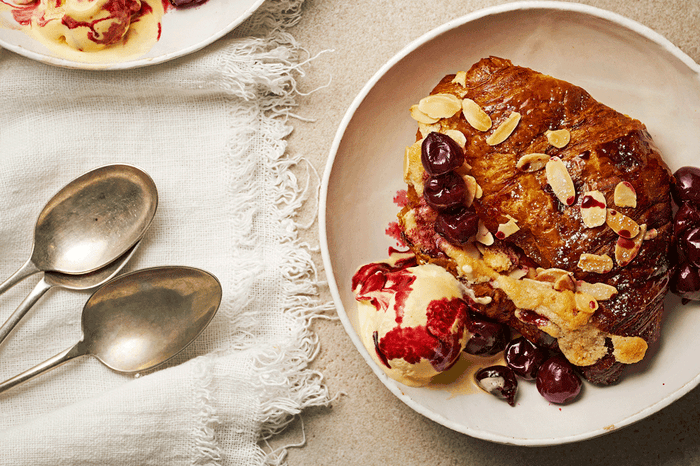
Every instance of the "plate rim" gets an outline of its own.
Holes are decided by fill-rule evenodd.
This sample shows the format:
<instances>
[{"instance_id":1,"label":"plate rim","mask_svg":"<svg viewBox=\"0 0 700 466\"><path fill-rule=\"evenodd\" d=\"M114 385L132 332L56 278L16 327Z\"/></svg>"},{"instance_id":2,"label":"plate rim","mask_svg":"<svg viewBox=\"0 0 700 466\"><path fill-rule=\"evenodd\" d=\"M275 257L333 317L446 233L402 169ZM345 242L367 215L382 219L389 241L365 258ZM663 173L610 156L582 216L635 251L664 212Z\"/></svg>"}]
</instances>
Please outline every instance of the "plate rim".
<instances>
[{"instance_id":1,"label":"plate rim","mask_svg":"<svg viewBox=\"0 0 700 466\"><path fill-rule=\"evenodd\" d=\"M336 156L346 130L356 111L380 79L401 60L429 41L448 31L488 16L522 10L556 10L584 14L607 20L634 32L657 44L678 59L700 77L700 65L678 47L663 36L645 25L617 13L584 4L555 1L529 1L516 2L484 8L444 23L410 42L383 65L379 69L362 88L346 111L335 134L322 179L318 211L320 249L330 291L344 329L367 364L384 385L401 401L421 415L455 431L480 439L502 444L534 447L567 444L599 437L639 421L659 411L682 397L700 384L700 373L673 393L614 424L614 429L603 427L578 434L561 437L531 439L511 436L465 427L427 409L400 390L399 385L378 368L360 340L345 310L334 274L328 245L326 217L329 184Z\"/></svg>"},{"instance_id":2,"label":"plate rim","mask_svg":"<svg viewBox=\"0 0 700 466\"><path fill-rule=\"evenodd\" d=\"M138 58L122 62L108 63L99 63L79 62L58 57L51 56L32 51L17 45L11 44L0 38L0 47L17 54L38 62L69 69L104 71L115 71L141 68L164 63L194 53L215 42L232 31L255 13L266 0L253 0L250 6L240 15L219 31L204 40L185 48L156 57ZM204 3L194 8L205 7Z\"/></svg>"}]
</instances>

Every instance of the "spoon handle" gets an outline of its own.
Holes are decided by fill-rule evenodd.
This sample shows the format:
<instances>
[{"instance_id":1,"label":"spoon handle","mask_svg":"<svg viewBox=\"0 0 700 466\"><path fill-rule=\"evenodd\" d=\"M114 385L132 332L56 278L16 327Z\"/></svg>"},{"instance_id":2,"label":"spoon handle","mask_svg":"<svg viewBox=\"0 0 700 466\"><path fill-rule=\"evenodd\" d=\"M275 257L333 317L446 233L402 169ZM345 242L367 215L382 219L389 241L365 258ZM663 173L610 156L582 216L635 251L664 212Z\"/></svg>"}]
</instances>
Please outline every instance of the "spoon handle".
<instances>
[{"instance_id":1,"label":"spoon handle","mask_svg":"<svg viewBox=\"0 0 700 466\"><path fill-rule=\"evenodd\" d=\"M16 310L0 328L0 346L11 332L30 309L51 287L43 277L30 293L22 302Z\"/></svg>"},{"instance_id":2,"label":"spoon handle","mask_svg":"<svg viewBox=\"0 0 700 466\"><path fill-rule=\"evenodd\" d=\"M74 346L64 351L28 370L4 382L0 383L0 394L12 388L25 382L42 373L59 366L72 359L86 354L81 341Z\"/></svg>"},{"instance_id":3,"label":"spoon handle","mask_svg":"<svg viewBox=\"0 0 700 466\"><path fill-rule=\"evenodd\" d=\"M2 294L27 277L36 273L41 272L34 264L30 259L18 270L4 282L0 286L0 294Z\"/></svg>"}]
</instances>

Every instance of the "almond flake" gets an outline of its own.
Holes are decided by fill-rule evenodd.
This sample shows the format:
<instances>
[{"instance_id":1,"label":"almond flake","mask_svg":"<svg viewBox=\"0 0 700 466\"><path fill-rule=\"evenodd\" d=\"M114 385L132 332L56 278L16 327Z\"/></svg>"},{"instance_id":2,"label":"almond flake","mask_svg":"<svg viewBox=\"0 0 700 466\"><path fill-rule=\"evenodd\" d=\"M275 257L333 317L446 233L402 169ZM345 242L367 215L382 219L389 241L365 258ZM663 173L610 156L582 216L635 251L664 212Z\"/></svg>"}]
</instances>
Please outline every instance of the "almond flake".
<instances>
[{"instance_id":1,"label":"almond flake","mask_svg":"<svg viewBox=\"0 0 700 466\"><path fill-rule=\"evenodd\" d=\"M421 160L421 152L422 138L421 140L406 148L405 153L403 167L403 176L406 183L413 186L419 196L422 196L423 190L423 181L424 169Z\"/></svg>"},{"instance_id":2,"label":"almond flake","mask_svg":"<svg viewBox=\"0 0 700 466\"><path fill-rule=\"evenodd\" d=\"M629 239L636 237L640 230L639 225L629 217L613 209L608 209L606 219L607 225L617 233L621 237Z\"/></svg>"},{"instance_id":3,"label":"almond flake","mask_svg":"<svg viewBox=\"0 0 700 466\"><path fill-rule=\"evenodd\" d=\"M618 238L615 249L615 258L619 266L623 267L629 264L637 255L640 249L645 236L647 228L646 224L642 224L639 228L639 233L631 239L623 237Z\"/></svg>"},{"instance_id":4,"label":"almond flake","mask_svg":"<svg viewBox=\"0 0 700 466\"><path fill-rule=\"evenodd\" d=\"M553 286L554 290L559 291L566 291L564 290L572 291L576 291L576 286L574 281L571 275L567 274L562 276L554 282Z\"/></svg>"},{"instance_id":5,"label":"almond flake","mask_svg":"<svg viewBox=\"0 0 700 466\"><path fill-rule=\"evenodd\" d=\"M438 132L441 130L441 126L439 123L429 124L418 122L419 130L421 134L422 139L423 138L427 137L430 133L434 132ZM425 116L426 118L430 118L426 115Z\"/></svg>"},{"instance_id":6,"label":"almond flake","mask_svg":"<svg viewBox=\"0 0 700 466\"><path fill-rule=\"evenodd\" d=\"M616 206L621 207L627 207L636 208L637 204L637 198L635 188L627 181L618 183L615 189L614 194L614 202Z\"/></svg>"},{"instance_id":7,"label":"almond flake","mask_svg":"<svg viewBox=\"0 0 700 466\"><path fill-rule=\"evenodd\" d=\"M549 161L546 164L545 168L547 180L554 193L561 203L570 206L575 202L576 195L574 185L572 180L563 161L558 157L551 157Z\"/></svg>"},{"instance_id":8,"label":"almond flake","mask_svg":"<svg viewBox=\"0 0 700 466\"><path fill-rule=\"evenodd\" d=\"M594 228L605 224L607 216L606 209L606 200L604 195L599 191L590 191L584 193L581 203L581 214L584 225L589 228Z\"/></svg>"},{"instance_id":9,"label":"almond flake","mask_svg":"<svg viewBox=\"0 0 700 466\"><path fill-rule=\"evenodd\" d=\"M550 157L549 155L542 153L531 153L522 156L516 163L516 168L522 171L527 172L534 172L544 168Z\"/></svg>"},{"instance_id":10,"label":"almond flake","mask_svg":"<svg viewBox=\"0 0 700 466\"><path fill-rule=\"evenodd\" d=\"M466 186L465 204L466 208L471 206L476 195L478 185L475 178L472 176L467 174L462 176Z\"/></svg>"},{"instance_id":11,"label":"almond flake","mask_svg":"<svg viewBox=\"0 0 700 466\"><path fill-rule=\"evenodd\" d=\"M462 108L460 99L451 94L434 94L420 100L418 104L418 110L432 118L436 119L449 118L456 114Z\"/></svg>"},{"instance_id":12,"label":"almond flake","mask_svg":"<svg viewBox=\"0 0 700 466\"><path fill-rule=\"evenodd\" d=\"M458 130L449 129L444 131L444 134L448 136L452 139L464 150L466 145L466 138L464 134L460 131Z\"/></svg>"},{"instance_id":13,"label":"almond flake","mask_svg":"<svg viewBox=\"0 0 700 466\"><path fill-rule=\"evenodd\" d=\"M489 130L492 125L492 120L476 102L468 98L462 99L462 108L463 114L468 123L475 129L482 132Z\"/></svg>"},{"instance_id":14,"label":"almond flake","mask_svg":"<svg viewBox=\"0 0 700 466\"><path fill-rule=\"evenodd\" d=\"M503 224L499 224L495 237L502 240L510 236L516 232L520 229L516 222L514 218L510 218L507 222Z\"/></svg>"},{"instance_id":15,"label":"almond flake","mask_svg":"<svg viewBox=\"0 0 700 466\"><path fill-rule=\"evenodd\" d=\"M545 134L550 145L560 149L566 146L570 141L570 134L569 130L565 129L562 129L553 131L550 130L546 131Z\"/></svg>"},{"instance_id":16,"label":"almond flake","mask_svg":"<svg viewBox=\"0 0 700 466\"><path fill-rule=\"evenodd\" d=\"M464 71L460 71L456 73L455 78L450 82L461 85L462 87L466 87L466 72Z\"/></svg>"},{"instance_id":17,"label":"almond flake","mask_svg":"<svg viewBox=\"0 0 700 466\"><path fill-rule=\"evenodd\" d=\"M475 238L479 242L486 246L491 246L494 242L493 236L481 220L479 220L478 227L478 231Z\"/></svg>"},{"instance_id":18,"label":"almond flake","mask_svg":"<svg viewBox=\"0 0 700 466\"><path fill-rule=\"evenodd\" d=\"M426 114L420 110L418 105L414 105L410 107L410 113L412 118L419 123L424 123L422 124L430 125L435 123L440 119L430 117Z\"/></svg>"},{"instance_id":19,"label":"almond flake","mask_svg":"<svg viewBox=\"0 0 700 466\"><path fill-rule=\"evenodd\" d=\"M618 293L617 289L613 286L602 283L591 283L583 281L577 281L576 284L577 290L588 294L592 296L599 301L604 301L610 299Z\"/></svg>"},{"instance_id":20,"label":"almond flake","mask_svg":"<svg viewBox=\"0 0 700 466\"><path fill-rule=\"evenodd\" d=\"M562 269L556 268L547 268L549 269L537 268L535 279L539 281L554 283L562 277L566 275L570 275L570 272Z\"/></svg>"},{"instance_id":21,"label":"almond flake","mask_svg":"<svg viewBox=\"0 0 700 466\"><path fill-rule=\"evenodd\" d=\"M599 255L583 253L580 257L577 266L585 272L599 273L600 274L609 272L613 267L613 261L607 254Z\"/></svg>"},{"instance_id":22,"label":"almond flake","mask_svg":"<svg viewBox=\"0 0 700 466\"><path fill-rule=\"evenodd\" d=\"M582 312L589 314L593 314L597 310L599 306L597 301L594 297L587 293L578 290L575 294L576 309Z\"/></svg>"},{"instance_id":23,"label":"almond flake","mask_svg":"<svg viewBox=\"0 0 700 466\"><path fill-rule=\"evenodd\" d=\"M658 230L655 228L648 230L645 235L644 240L650 240L655 239L658 235Z\"/></svg>"},{"instance_id":24,"label":"almond flake","mask_svg":"<svg viewBox=\"0 0 700 466\"><path fill-rule=\"evenodd\" d=\"M487 144L491 146L494 146L499 144L506 140L513 132L521 119L520 113L516 112L512 112L505 121L502 122L486 140Z\"/></svg>"}]
</instances>

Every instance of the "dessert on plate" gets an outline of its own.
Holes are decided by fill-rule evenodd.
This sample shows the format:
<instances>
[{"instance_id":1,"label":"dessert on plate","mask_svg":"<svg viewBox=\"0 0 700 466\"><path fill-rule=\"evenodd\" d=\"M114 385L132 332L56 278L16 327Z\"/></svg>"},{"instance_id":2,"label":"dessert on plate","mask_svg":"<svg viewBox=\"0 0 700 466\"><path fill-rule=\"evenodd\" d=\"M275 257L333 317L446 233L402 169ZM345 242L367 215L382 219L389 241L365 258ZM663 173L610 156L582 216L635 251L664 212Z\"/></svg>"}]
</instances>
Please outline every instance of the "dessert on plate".
<instances>
[{"instance_id":1,"label":"dessert on plate","mask_svg":"<svg viewBox=\"0 0 700 466\"><path fill-rule=\"evenodd\" d=\"M643 360L650 345L658 339L671 268L669 255L673 232L671 195L672 175L643 124L596 101L584 89L494 56L475 63L468 71L445 76L429 94L409 110L418 125L416 141L405 150L403 177L407 185L406 201L397 218L401 239L420 265L440 266L461 284L465 311L467 341L475 336L468 321L482 319L504 324L538 348L543 348L556 359L560 373L567 364L592 383L606 385L618 381L625 367ZM382 338L367 346L370 353L381 354ZM367 304L362 294L356 294L357 301Z\"/></svg>"}]
</instances>

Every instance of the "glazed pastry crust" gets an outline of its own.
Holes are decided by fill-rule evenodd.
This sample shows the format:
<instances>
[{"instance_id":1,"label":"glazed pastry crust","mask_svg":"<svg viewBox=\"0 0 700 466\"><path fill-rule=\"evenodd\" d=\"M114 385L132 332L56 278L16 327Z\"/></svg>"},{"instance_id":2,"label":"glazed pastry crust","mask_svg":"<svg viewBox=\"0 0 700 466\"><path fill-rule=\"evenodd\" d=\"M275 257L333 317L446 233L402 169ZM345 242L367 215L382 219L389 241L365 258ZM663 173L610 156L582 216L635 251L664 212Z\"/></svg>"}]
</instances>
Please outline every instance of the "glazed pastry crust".
<instances>
[{"instance_id":1,"label":"glazed pastry crust","mask_svg":"<svg viewBox=\"0 0 700 466\"><path fill-rule=\"evenodd\" d=\"M484 194L473 202L478 215L492 233L512 217L520 228L501 244L528 262L543 268L557 268L572 272L576 280L607 283L618 289L617 295L602 302L590 321L603 332L620 336L639 336L650 344L658 339L665 295L668 290L669 261L668 256L671 234L670 172L643 124L598 102L582 88L523 67L515 66L507 60L492 56L477 63L463 76L447 75L430 94L450 94L475 101L492 119L492 128L487 131L475 130L460 112L441 120L428 130L458 130L466 136L465 159ZM614 208L655 233L643 241L640 251L631 263L623 267L615 263L611 271L602 274L582 271L577 265L582 254L607 255L614 259L618 235L606 224L590 229L582 222L581 205L583 192L599 191L605 195L607 207ZM515 167L520 158L533 152L561 158L575 186L576 197L572 205L564 205L551 189L544 170L526 172ZM512 325L533 340L542 340L536 327L521 322L513 316L514 306L498 291L481 284L480 294L493 296L492 303L478 306L482 312ZM603 384L613 383L619 376L623 365L616 362L610 345L610 354L582 371L589 380ZM506 140L492 147L486 140L514 111L522 115L518 126ZM637 194L637 207L615 207L613 194L619 182L630 182ZM450 268L449 260L430 244L406 238L414 251L426 261L438 261ZM547 132L566 128L570 134L570 142L563 148L554 147L547 139ZM410 209L418 208L422 200L409 185Z\"/></svg>"}]
</instances>

